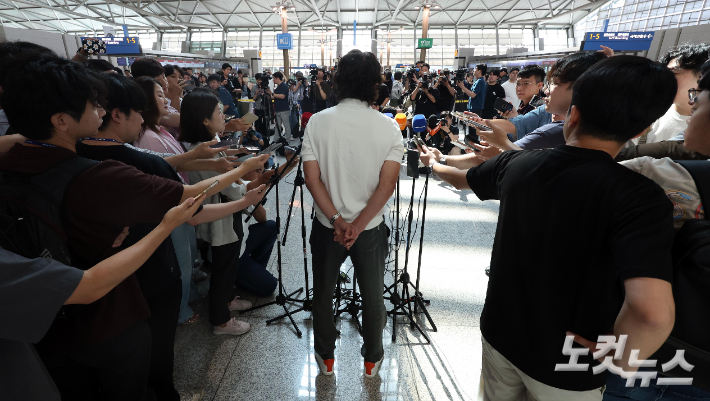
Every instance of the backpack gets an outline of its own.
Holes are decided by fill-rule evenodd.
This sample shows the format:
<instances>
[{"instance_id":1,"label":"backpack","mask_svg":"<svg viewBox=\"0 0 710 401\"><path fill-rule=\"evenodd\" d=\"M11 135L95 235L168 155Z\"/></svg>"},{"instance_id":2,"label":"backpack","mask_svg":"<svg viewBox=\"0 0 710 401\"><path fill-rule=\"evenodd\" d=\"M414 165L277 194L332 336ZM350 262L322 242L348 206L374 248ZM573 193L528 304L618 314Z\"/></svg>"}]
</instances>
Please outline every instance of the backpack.
<instances>
[{"instance_id":1,"label":"backpack","mask_svg":"<svg viewBox=\"0 0 710 401\"><path fill-rule=\"evenodd\" d=\"M665 376L674 377L693 377L693 386L710 392L710 327L710 221L707 216L705 220L691 219L686 221L676 235L673 244L673 294L675 302L675 323L672 333L660 349L650 358L658 361L654 370ZM675 161L690 173L698 189L703 206L710 205L710 161ZM675 356L677 350L685 350L684 359L694 367L690 373L678 366L666 372L662 371L661 364L668 362Z\"/></svg>"},{"instance_id":2,"label":"backpack","mask_svg":"<svg viewBox=\"0 0 710 401\"><path fill-rule=\"evenodd\" d=\"M77 176L99 162L77 156L73 156L41 174L35 175L10 172L0 172L0 247L6 250L30 259L41 257L55 260L69 266L73 263L67 242L67 238L61 223L61 205L66 188L72 183Z\"/></svg>"}]
</instances>

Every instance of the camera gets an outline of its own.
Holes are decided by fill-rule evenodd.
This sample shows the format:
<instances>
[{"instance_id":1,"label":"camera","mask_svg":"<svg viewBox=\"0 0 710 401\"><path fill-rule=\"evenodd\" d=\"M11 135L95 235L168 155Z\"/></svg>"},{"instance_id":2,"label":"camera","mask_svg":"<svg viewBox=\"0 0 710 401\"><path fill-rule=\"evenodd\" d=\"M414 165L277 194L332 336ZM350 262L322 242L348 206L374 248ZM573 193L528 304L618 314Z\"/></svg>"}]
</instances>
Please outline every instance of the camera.
<instances>
[{"instance_id":1,"label":"camera","mask_svg":"<svg viewBox=\"0 0 710 401\"><path fill-rule=\"evenodd\" d=\"M294 79L290 79L287 81L287 85L289 86L296 85L296 81Z\"/></svg>"},{"instance_id":2,"label":"camera","mask_svg":"<svg viewBox=\"0 0 710 401\"><path fill-rule=\"evenodd\" d=\"M272 78L271 76L266 73L264 73L263 75L262 73L261 81L259 85L259 88L264 90L269 89L269 83Z\"/></svg>"},{"instance_id":3,"label":"camera","mask_svg":"<svg viewBox=\"0 0 710 401\"><path fill-rule=\"evenodd\" d=\"M468 69L466 68L460 68L455 71L455 75L454 78L455 82L459 82L464 81L468 72Z\"/></svg>"},{"instance_id":4,"label":"camera","mask_svg":"<svg viewBox=\"0 0 710 401\"><path fill-rule=\"evenodd\" d=\"M423 89L429 89L429 88L431 85L431 78L428 73L424 73L421 78L420 80Z\"/></svg>"}]
</instances>

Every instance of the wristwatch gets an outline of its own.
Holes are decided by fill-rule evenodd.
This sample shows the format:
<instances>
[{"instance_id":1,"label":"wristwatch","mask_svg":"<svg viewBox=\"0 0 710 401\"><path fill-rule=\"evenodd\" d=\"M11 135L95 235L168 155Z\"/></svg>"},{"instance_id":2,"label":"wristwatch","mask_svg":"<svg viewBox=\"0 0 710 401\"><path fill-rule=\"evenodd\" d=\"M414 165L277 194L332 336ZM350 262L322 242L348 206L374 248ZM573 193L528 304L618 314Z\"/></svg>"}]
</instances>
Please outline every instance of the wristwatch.
<instances>
[{"instance_id":1,"label":"wristwatch","mask_svg":"<svg viewBox=\"0 0 710 401\"><path fill-rule=\"evenodd\" d=\"M329 221L329 222L332 226L336 220L341 216L340 212L337 212Z\"/></svg>"},{"instance_id":2,"label":"wristwatch","mask_svg":"<svg viewBox=\"0 0 710 401\"><path fill-rule=\"evenodd\" d=\"M438 162L439 162L439 164L447 166L445 165L447 165L447 161L446 156L441 156L441 157Z\"/></svg>"}]
</instances>

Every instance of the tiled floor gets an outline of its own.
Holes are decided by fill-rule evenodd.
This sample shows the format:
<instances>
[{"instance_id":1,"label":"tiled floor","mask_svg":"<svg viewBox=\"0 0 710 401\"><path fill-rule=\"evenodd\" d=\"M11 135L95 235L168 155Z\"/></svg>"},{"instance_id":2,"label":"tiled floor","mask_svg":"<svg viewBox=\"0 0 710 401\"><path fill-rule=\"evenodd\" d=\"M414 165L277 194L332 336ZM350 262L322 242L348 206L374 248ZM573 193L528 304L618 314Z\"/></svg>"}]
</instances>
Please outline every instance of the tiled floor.
<instances>
[{"instance_id":1,"label":"tiled floor","mask_svg":"<svg viewBox=\"0 0 710 401\"><path fill-rule=\"evenodd\" d=\"M190 326L180 326L177 333L175 378L178 389L205 387L205 400L418 400L476 400L478 393L481 358L479 320L488 284L484 271L489 262L498 210L498 202L480 202L471 191L458 191L434 177L429 182L421 271L421 291L431 303L429 310L438 329L435 333L427 323L423 326L433 342L429 344L401 318L397 326L397 342L392 342L392 318L384 332L385 358L378 378L366 379L363 375L363 363L360 353L361 339L349 314L343 314L339 324L341 332L336 351L335 376L320 376L313 354L313 333L310 313L300 312L292 316L304 335L298 339L289 320L285 318L266 326L266 321L283 313L282 306L272 305L240 316L253 325L251 331L239 337L213 335L207 320L207 300L196 302L193 306L202 316L201 321ZM282 252L283 281L287 290L293 291L304 285L303 253L300 231L300 203L296 194L291 226ZM415 186L413 237L409 265L413 280L416 272L422 206L418 206L425 179L419 178ZM283 228L293 188L294 172L279 189ZM403 171L401 178L401 212L405 214L409 204L412 180ZM307 236L310 232L312 199L307 190L304 195ZM275 217L275 196L271 193L267 206L270 219ZM392 199L386 210L386 222L391 227L394 204ZM268 303L274 298L258 298L244 294L256 304ZM276 275L276 250L268 269ZM404 242L400 249L400 270L404 263L405 246ZM392 273L387 273L386 282L392 283ZM204 294L207 290L204 282L199 288ZM348 271L348 260L341 270Z\"/></svg>"}]
</instances>

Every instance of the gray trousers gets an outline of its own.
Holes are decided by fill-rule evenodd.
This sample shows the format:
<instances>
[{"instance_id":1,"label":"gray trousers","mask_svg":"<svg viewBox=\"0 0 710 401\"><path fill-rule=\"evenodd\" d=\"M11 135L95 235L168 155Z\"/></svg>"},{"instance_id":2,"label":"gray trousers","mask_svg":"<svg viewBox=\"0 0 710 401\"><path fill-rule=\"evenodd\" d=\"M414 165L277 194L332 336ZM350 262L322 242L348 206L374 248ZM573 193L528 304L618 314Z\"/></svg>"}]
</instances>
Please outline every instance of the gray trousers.
<instances>
[{"instance_id":1,"label":"gray trousers","mask_svg":"<svg viewBox=\"0 0 710 401\"><path fill-rule=\"evenodd\" d=\"M276 122L276 126L278 131L285 139L290 140L292 139L290 120L290 116L291 110L279 112L275 112ZM283 130L281 127L283 123Z\"/></svg>"},{"instance_id":2,"label":"gray trousers","mask_svg":"<svg viewBox=\"0 0 710 401\"><path fill-rule=\"evenodd\" d=\"M378 362L383 356L382 336L387 316L383 298L385 262L388 248L386 228L384 222L372 229L362 232L349 251L334 240L334 230L324 226L314 218L310 239L313 271L313 310L314 344L315 352L324 359L334 358L335 343L338 334L334 323L333 298L342 263L349 255L353 263L362 301L362 326L364 345L362 349L362 355L367 362Z\"/></svg>"}]
</instances>

